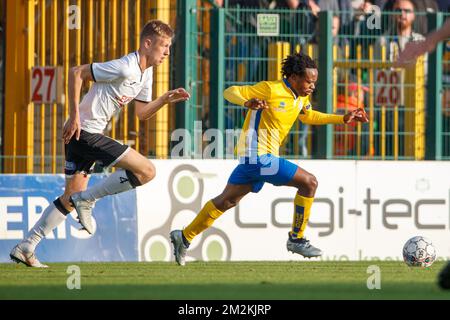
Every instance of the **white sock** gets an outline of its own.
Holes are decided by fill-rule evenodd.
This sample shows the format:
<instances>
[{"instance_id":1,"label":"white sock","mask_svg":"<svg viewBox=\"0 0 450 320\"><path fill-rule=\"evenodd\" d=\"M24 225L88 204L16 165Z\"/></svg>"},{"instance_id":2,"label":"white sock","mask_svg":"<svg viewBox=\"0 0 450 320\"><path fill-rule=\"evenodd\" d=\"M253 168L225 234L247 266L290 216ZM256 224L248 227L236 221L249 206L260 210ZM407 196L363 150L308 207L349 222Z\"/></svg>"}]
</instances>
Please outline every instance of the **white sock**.
<instances>
[{"instance_id":1,"label":"white sock","mask_svg":"<svg viewBox=\"0 0 450 320\"><path fill-rule=\"evenodd\" d=\"M113 173L95 185L80 193L82 199L91 201L95 201L108 195L112 195L116 194L130 190L134 188L130 183L125 171L126 170L118 170Z\"/></svg>"},{"instance_id":2,"label":"white sock","mask_svg":"<svg viewBox=\"0 0 450 320\"><path fill-rule=\"evenodd\" d=\"M36 247L43 238L51 232L55 228L66 220L66 216L58 210L53 202L44 210L44 211L39 219L24 239L20 244L20 248L26 252L34 252Z\"/></svg>"}]
</instances>

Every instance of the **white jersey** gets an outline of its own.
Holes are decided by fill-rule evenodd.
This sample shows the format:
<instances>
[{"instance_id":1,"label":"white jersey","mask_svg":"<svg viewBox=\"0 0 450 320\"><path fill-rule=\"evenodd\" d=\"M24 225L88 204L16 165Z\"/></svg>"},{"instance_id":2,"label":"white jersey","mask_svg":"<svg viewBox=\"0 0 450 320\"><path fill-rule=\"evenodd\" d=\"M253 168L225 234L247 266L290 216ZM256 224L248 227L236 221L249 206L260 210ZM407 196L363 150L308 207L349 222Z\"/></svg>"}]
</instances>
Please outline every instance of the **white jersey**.
<instances>
[{"instance_id":1,"label":"white jersey","mask_svg":"<svg viewBox=\"0 0 450 320\"><path fill-rule=\"evenodd\" d=\"M112 116L117 113L127 104L134 99L144 102L150 102L152 97L152 67L146 69L142 71L139 64L139 55L136 51L118 59L109 61L102 63L91 63L91 70L92 76L95 82L89 91L83 98L79 106L80 115L81 129L91 133L102 133Z\"/></svg>"}]
</instances>

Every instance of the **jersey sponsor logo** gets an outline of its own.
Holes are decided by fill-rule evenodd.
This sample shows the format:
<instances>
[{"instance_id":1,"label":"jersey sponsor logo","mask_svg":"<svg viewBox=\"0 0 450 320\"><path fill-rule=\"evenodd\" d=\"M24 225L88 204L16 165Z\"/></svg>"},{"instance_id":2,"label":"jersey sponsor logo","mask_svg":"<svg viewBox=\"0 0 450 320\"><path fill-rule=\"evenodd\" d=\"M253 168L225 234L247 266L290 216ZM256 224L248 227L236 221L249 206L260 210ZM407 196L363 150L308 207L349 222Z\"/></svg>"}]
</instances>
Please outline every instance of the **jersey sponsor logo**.
<instances>
[{"instance_id":1,"label":"jersey sponsor logo","mask_svg":"<svg viewBox=\"0 0 450 320\"><path fill-rule=\"evenodd\" d=\"M123 183L125 183L129 181L129 179L123 177L119 177L121 185Z\"/></svg>"},{"instance_id":2,"label":"jersey sponsor logo","mask_svg":"<svg viewBox=\"0 0 450 320\"><path fill-rule=\"evenodd\" d=\"M134 99L133 97L123 96L121 97L116 97L117 102L122 106L126 105L127 104L132 100Z\"/></svg>"},{"instance_id":3,"label":"jersey sponsor logo","mask_svg":"<svg viewBox=\"0 0 450 320\"><path fill-rule=\"evenodd\" d=\"M286 107L286 103L283 101L281 101L276 109L275 107L274 109L275 111L284 112L286 112L285 107Z\"/></svg>"}]
</instances>

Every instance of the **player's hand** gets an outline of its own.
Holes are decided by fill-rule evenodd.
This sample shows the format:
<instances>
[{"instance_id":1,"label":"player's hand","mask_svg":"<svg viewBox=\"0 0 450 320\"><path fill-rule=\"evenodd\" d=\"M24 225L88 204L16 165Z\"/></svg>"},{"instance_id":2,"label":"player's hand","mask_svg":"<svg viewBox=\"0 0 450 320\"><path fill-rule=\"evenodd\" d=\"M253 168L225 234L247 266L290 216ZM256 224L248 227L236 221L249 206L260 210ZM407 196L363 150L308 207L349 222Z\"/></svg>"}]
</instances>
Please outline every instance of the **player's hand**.
<instances>
[{"instance_id":1,"label":"player's hand","mask_svg":"<svg viewBox=\"0 0 450 320\"><path fill-rule=\"evenodd\" d=\"M433 44L428 40L423 41L408 42L405 46L404 50L401 51L397 59L393 65L394 68L405 67L414 63L418 57L424 54L433 50L434 48Z\"/></svg>"},{"instance_id":2,"label":"player's hand","mask_svg":"<svg viewBox=\"0 0 450 320\"><path fill-rule=\"evenodd\" d=\"M79 116L75 116L77 117L70 117L64 125L62 137L65 144L69 143L73 135L75 134L76 140L79 140L81 130L81 126Z\"/></svg>"},{"instance_id":3,"label":"player's hand","mask_svg":"<svg viewBox=\"0 0 450 320\"><path fill-rule=\"evenodd\" d=\"M175 103L188 100L190 98L190 94L183 88L179 88L166 92L162 97L162 98L165 104L171 103Z\"/></svg>"},{"instance_id":4,"label":"player's hand","mask_svg":"<svg viewBox=\"0 0 450 320\"><path fill-rule=\"evenodd\" d=\"M245 102L244 106L250 109L255 110L264 109L268 109L269 106L265 100L261 100L257 98L253 98Z\"/></svg>"},{"instance_id":5,"label":"player's hand","mask_svg":"<svg viewBox=\"0 0 450 320\"><path fill-rule=\"evenodd\" d=\"M349 112L345 115L344 116L344 123L348 124L352 122L369 122L368 116L367 115L363 108L359 108Z\"/></svg>"},{"instance_id":6,"label":"player's hand","mask_svg":"<svg viewBox=\"0 0 450 320\"><path fill-rule=\"evenodd\" d=\"M318 14L321 10L319 5L317 5L317 3L313 0L309 0L308 3L309 6L311 11L314 16L318 17Z\"/></svg>"}]
</instances>

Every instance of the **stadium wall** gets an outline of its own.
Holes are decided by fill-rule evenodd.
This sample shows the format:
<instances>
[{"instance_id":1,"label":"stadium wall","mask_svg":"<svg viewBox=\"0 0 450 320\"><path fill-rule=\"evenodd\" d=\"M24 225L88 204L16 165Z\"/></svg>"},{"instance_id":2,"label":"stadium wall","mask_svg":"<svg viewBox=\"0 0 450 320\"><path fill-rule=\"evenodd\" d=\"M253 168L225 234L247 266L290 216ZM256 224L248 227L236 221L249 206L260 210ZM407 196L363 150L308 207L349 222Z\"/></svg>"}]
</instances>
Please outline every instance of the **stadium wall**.
<instances>
[{"instance_id":1,"label":"stadium wall","mask_svg":"<svg viewBox=\"0 0 450 320\"><path fill-rule=\"evenodd\" d=\"M81 226L76 219L76 213L72 212L65 222L50 234L37 248L36 254L42 261L51 262L94 261L134 261L138 260L137 251L137 230L136 191L132 191L97 201L94 211L95 217L95 224L100 226L92 237L85 231L79 231ZM9 253L13 246L21 240L35 223L48 204L63 193L64 183L64 175L11 175L0 175L0 262L10 261ZM94 184L100 180L101 175L93 175L89 184Z\"/></svg>"},{"instance_id":2,"label":"stadium wall","mask_svg":"<svg viewBox=\"0 0 450 320\"><path fill-rule=\"evenodd\" d=\"M291 160L317 177L319 184L309 223L305 236L324 251L323 260L402 259L402 246L411 237L421 235L430 238L436 246L439 257L447 259L450 255L450 162L341 161ZM137 190L138 208L138 230L141 260L172 259L168 235L170 230L186 226L199 211L204 203L221 192L237 162L232 160L172 160L168 161L154 161L158 171L155 181ZM215 259L232 260L304 260L286 250L286 242L292 219L295 189L288 187L276 187L266 183L260 193L247 195L237 207L223 214L208 232L194 239L187 259L211 260Z\"/></svg>"},{"instance_id":3,"label":"stadium wall","mask_svg":"<svg viewBox=\"0 0 450 320\"><path fill-rule=\"evenodd\" d=\"M324 250L323 260L344 260L401 259L402 246L411 236L422 235L431 239L436 246L439 259L449 259L450 253L450 162L340 161L293 161L318 177L319 185L306 234L313 244ZM206 202L220 193L238 161L232 160L154 160L158 172L154 181L133 191L100 200L93 211L98 230L92 237L80 231L73 212L66 222L38 247L37 254L42 261L51 262L80 261L171 261L173 257L168 236L170 230L186 226ZM250 194L241 201L239 206L223 214L208 231L195 239L189 252L188 260L305 260L301 257L287 252L285 245L292 218L294 189L266 184L258 194ZM44 208L60 194L64 185L64 175L0 175L0 262L9 262L9 251L26 233L39 217ZM90 184L95 183L102 175L93 175Z\"/></svg>"}]
</instances>

